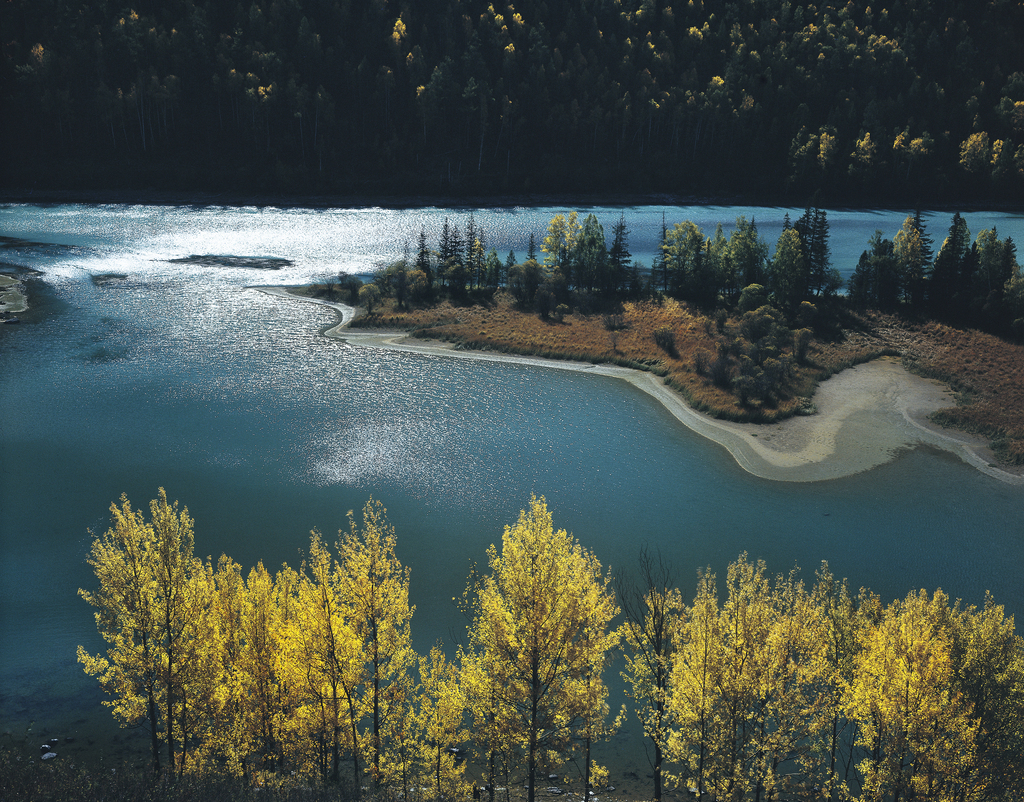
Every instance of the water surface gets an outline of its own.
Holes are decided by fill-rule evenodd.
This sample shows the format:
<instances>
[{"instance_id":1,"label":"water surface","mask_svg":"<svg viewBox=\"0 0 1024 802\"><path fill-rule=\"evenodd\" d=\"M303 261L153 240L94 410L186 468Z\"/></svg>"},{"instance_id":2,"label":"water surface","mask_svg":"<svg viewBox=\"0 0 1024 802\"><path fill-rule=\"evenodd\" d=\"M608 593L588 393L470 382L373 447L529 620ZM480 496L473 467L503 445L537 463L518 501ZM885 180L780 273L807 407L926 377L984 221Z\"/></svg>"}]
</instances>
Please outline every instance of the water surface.
<instances>
[{"instance_id":1,"label":"water surface","mask_svg":"<svg viewBox=\"0 0 1024 802\"><path fill-rule=\"evenodd\" d=\"M868 586L888 600L924 586L980 605L987 589L1012 613L1024 611L1024 508L1020 490L990 479L943 452L918 449L872 471L824 483L792 484L761 480L744 473L723 449L685 429L649 396L619 380L531 366L463 360L354 347L320 336L334 312L256 292L250 285L301 283L341 271L358 272L402 252L401 237L426 225L429 231L466 210L302 210L95 206L0 206L0 234L73 247L14 248L5 259L44 271L32 290L40 322L0 329L0 715L4 729L87 733L97 749L123 746L94 685L75 662L76 645L100 651L90 611L76 591L96 586L85 560L91 537L108 526L108 506L124 492L142 508L161 485L189 508L196 521L197 553L215 558L225 552L244 566L299 564L313 527L331 538L370 495L383 501L398 532L400 558L411 567L415 646L421 652L465 626L450 600L533 493L546 495L558 526L567 528L611 568L631 565L643 541L674 563L684 596L692 599L697 569L707 565L720 574L744 550L780 573L799 563L809 580L822 559L855 587ZM524 253L530 231L538 235L555 209L475 210L491 241ZM190 253L273 257L291 262L278 270L169 263ZM668 220L756 217L763 234L784 209L664 210ZM839 232L901 224L900 213L830 213L835 250ZM662 208L626 209L640 254L660 232ZM603 209L607 232L621 210ZM989 216L1004 234L1014 219Z\"/></svg>"}]
</instances>

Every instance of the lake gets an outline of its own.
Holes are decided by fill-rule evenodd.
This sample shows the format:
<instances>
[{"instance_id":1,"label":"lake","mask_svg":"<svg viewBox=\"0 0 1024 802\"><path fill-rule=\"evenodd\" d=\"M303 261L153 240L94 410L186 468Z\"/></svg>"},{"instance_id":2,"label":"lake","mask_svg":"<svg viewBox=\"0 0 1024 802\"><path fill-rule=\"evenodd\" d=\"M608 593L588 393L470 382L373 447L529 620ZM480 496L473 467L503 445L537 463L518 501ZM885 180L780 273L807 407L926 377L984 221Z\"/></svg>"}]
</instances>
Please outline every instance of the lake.
<instances>
[{"instance_id":1,"label":"lake","mask_svg":"<svg viewBox=\"0 0 1024 802\"><path fill-rule=\"evenodd\" d=\"M828 482L781 483L751 477L724 450L683 427L649 396L619 380L532 366L465 360L356 347L320 336L336 317L329 309L261 294L252 285L304 283L342 272L362 273L414 246L422 226L433 244L446 216L462 225L470 212L502 257L511 248L523 259L530 232L539 240L556 209L305 209L62 205L0 205L0 234L38 243L8 247L0 260L42 271L29 285L35 317L23 326L0 326L0 720L4 731L79 735L78 748L116 755L135 746L138 734L120 733L74 658L77 644L100 651L90 610L76 592L96 585L85 559L91 538L107 528L109 504L124 493L143 508L161 485L195 517L197 554L234 557L247 570L259 559L272 571L285 562L297 567L314 527L330 540L369 496L382 500L397 531L399 558L412 568L413 634L419 652L465 627L451 600L533 493L546 496L557 526L568 529L608 567L630 566L644 541L673 563L684 598L692 598L698 568L709 566L720 575L742 551L766 560L773 574L800 564L809 582L822 559L856 588L868 585L887 601L923 586L980 605L987 589L1012 613L1024 612L1024 504L1020 490L983 475L946 453L917 448L872 471ZM708 234L742 214L755 220L772 251L784 216L798 217L802 210L719 207L594 208L609 235L621 211L630 225L633 256L650 264L662 225L693 218ZM848 276L875 229L894 237L906 212L830 211L833 263ZM278 270L169 263L192 254L272 257L293 263ZM1003 237L1024 238L1024 222L1018 214L966 214L972 233L995 225ZM944 213L925 215L937 251L950 220Z\"/></svg>"}]
</instances>

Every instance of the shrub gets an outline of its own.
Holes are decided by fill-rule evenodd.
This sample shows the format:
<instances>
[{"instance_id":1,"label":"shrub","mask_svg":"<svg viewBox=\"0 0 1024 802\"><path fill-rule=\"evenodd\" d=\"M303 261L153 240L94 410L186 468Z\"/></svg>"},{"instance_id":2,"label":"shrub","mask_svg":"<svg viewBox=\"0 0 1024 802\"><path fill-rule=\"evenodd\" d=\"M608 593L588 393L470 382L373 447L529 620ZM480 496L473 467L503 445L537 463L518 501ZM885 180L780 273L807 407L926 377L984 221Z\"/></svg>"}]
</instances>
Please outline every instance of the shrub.
<instances>
[{"instance_id":1,"label":"shrub","mask_svg":"<svg viewBox=\"0 0 1024 802\"><path fill-rule=\"evenodd\" d=\"M723 349L710 365L709 377L714 385L723 389L728 389L731 383L733 371L732 364L727 351Z\"/></svg>"},{"instance_id":2,"label":"shrub","mask_svg":"<svg viewBox=\"0 0 1024 802\"><path fill-rule=\"evenodd\" d=\"M737 310L741 313L752 311L761 307L767 303L767 294L763 285L759 284L751 284L742 290L737 306Z\"/></svg>"},{"instance_id":3,"label":"shrub","mask_svg":"<svg viewBox=\"0 0 1024 802\"><path fill-rule=\"evenodd\" d=\"M670 356L674 358L678 358L678 353L676 349L675 334L671 327L664 326L657 329L653 332L653 338L656 344Z\"/></svg>"},{"instance_id":4,"label":"shrub","mask_svg":"<svg viewBox=\"0 0 1024 802\"><path fill-rule=\"evenodd\" d=\"M712 363L712 355L707 351L702 349L695 352L694 357L694 368L696 373L701 376L706 376Z\"/></svg>"},{"instance_id":5,"label":"shrub","mask_svg":"<svg viewBox=\"0 0 1024 802\"><path fill-rule=\"evenodd\" d=\"M813 332L808 328L802 328L794 331L793 353L796 360L801 364L805 364L808 350L812 340Z\"/></svg>"},{"instance_id":6,"label":"shrub","mask_svg":"<svg viewBox=\"0 0 1024 802\"><path fill-rule=\"evenodd\" d=\"M555 296L547 285L543 285L537 289L535 299L537 310L543 319L548 319L555 306Z\"/></svg>"},{"instance_id":7,"label":"shrub","mask_svg":"<svg viewBox=\"0 0 1024 802\"><path fill-rule=\"evenodd\" d=\"M621 313L615 313L611 314L603 315L603 324L605 329L609 331L618 331L628 328L628 324L623 314Z\"/></svg>"}]
</instances>

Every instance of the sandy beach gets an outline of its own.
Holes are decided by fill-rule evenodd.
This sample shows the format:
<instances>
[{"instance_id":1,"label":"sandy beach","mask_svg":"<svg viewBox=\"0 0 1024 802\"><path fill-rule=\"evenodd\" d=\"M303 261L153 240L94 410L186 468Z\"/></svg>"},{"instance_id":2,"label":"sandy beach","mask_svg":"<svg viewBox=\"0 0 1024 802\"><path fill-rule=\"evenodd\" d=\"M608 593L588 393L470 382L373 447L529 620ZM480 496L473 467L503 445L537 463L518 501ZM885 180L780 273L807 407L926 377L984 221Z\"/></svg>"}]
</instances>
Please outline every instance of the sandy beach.
<instances>
[{"instance_id":1,"label":"sandy beach","mask_svg":"<svg viewBox=\"0 0 1024 802\"><path fill-rule=\"evenodd\" d=\"M449 343L414 340L401 331L358 331L347 328L356 313L353 307L295 295L280 287L253 288L284 298L324 304L334 309L342 319L323 333L354 345L471 359L545 365L545 367L617 377L652 395L684 425L727 449L741 467L757 476L770 480L810 482L838 478L867 470L890 461L900 452L924 445L949 451L984 473L1007 483L1024 486L1024 476L996 464L985 439L931 424L929 415L955 404L953 393L943 383L907 372L897 358L886 357L845 370L820 384L812 400L816 413L771 424L742 424L719 420L696 411L654 374L611 365L561 361L489 352L459 350Z\"/></svg>"}]
</instances>

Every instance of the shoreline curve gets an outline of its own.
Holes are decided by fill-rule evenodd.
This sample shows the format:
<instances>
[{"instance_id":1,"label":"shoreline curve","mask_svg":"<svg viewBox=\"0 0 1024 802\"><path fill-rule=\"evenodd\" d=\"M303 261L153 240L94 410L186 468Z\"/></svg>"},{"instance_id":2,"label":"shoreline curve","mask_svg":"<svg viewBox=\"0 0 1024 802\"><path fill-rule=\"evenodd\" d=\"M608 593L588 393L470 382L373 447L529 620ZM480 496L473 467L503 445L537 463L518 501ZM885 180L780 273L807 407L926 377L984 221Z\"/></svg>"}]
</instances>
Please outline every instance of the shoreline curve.
<instances>
[{"instance_id":1,"label":"shoreline curve","mask_svg":"<svg viewBox=\"0 0 1024 802\"><path fill-rule=\"evenodd\" d=\"M929 421L930 414L954 404L953 392L941 382L909 373L895 357L884 357L847 369L820 383L812 400L817 412L770 424L741 423L719 420L691 408L680 396L651 373L612 365L558 360L493 352L462 350L442 341L414 342L401 330L356 331L347 327L357 312L352 306L296 295L285 287L258 287L251 288L281 298L310 302L333 308L341 321L322 330L323 335L357 346L372 347L429 355L540 366L620 378L658 400L672 416L692 431L723 446L743 469L758 477L775 481L810 482L840 478L883 465L901 453L923 445L947 451L983 473L1007 484L1024 486L1024 476L995 464L985 439L953 430L942 429Z\"/></svg>"}]
</instances>

